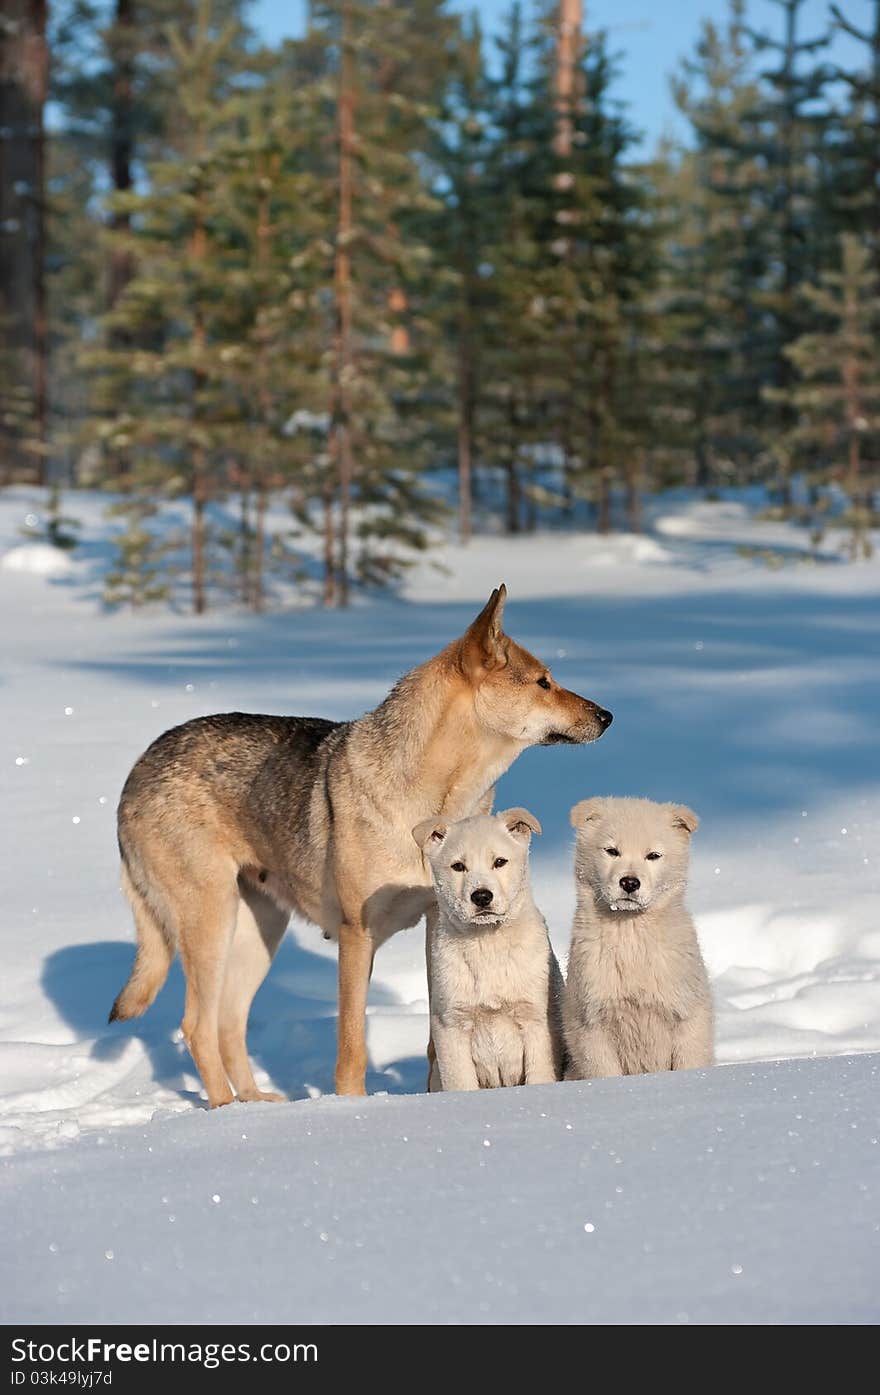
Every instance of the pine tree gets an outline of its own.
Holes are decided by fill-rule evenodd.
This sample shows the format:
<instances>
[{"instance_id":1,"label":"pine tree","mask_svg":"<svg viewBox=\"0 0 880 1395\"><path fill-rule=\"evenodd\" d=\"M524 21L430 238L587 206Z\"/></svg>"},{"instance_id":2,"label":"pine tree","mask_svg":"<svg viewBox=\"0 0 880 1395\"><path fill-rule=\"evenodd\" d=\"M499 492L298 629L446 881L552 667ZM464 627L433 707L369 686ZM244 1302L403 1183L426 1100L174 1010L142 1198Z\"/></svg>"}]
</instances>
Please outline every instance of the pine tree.
<instances>
[{"instance_id":1,"label":"pine tree","mask_svg":"<svg viewBox=\"0 0 880 1395\"><path fill-rule=\"evenodd\" d=\"M7 346L4 379L8 384L0 395L0 472L32 472L41 484L48 478L47 418L48 414L48 333L45 278L45 155L44 110L48 93L47 0L7 0L0 21L0 296L0 320Z\"/></svg>"},{"instance_id":2,"label":"pine tree","mask_svg":"<svg viewBox=\"0 0 880 1395\"><path fill-rule=\"evenodd\" d=\"M437 512L417 483L430 441L431 363L438 346L435 328L423 312L433 255L419 233L426 213L433 207L419 164L419 154L427 142L429 110L420 73L429 72L436 24L444 35L449 25L435 0L414 7L398 2L353 2L323 5L315 17L326 46L336 136L330 217L334 252L331 296L334 312L330 446L332 469L325 492L325 603L347 604L352 574L368 581L392 579L401 562L392 545L395 539L409 548L424 546L423 524ZM358 506L357 527L352 526L354 503Z\"/></svg>"},{"instance_id":3,"label":"pine tree","mask_svg":"<svg viewBox=\"0 0 880 1395\"><path fill-rule=\"evenodd\" d=\"M705 488L748 478L761 454L762 387L767 367L764 314L754 301L772 273L766 218L755 206L755 191L762 183L755 114L759 101L751 53L744 30L744 0L731 0L725 28L705 20L694 56L686 60L672 86L677 104L694 126L694 148L669 153L657 170L664 213L663 309L668 338L666 361L672 380L663 415L663 438L694 455L693 483Z\"/></svg>"},{"instance_id":4,"label":"pine tree","mask_svg":"<svg viewBox=\"0 0 880 1395\"><path fill-rule=\"evenodd\" d=\"M876 486L880 445L880 278L871 266L871 251L851 235L842 235L839 268L823 272L817 283L801 288L821 327L798 338L786 351L798 377L785 396L794 421L786 443L798 463L804 463L812 480L814 500L823 502L815 486L838 483L845 492L849 504L845 518L852 530L850 550L852 557L871 555L869 528L877 523L870 503Z\"/></svg>"},{"instance_id":5,"label":"pine tree","mask_svg":"<svg viewBox=\"0 0 880 1395\"><path fill-rule=\"evenodd\" d=\"M824 218L833 230L851 232L871 247L874 270L880 271L880 0L873 0L873 26L864 29L849 17L849 6L831 5L831 12L837 27L866 48L864 63L856 71L836 66L832 74L844 89L847 104L835 113L831 150L832 169L828 185Z\"/></svg>"},{"instance_id":6,"label":"pine tree","mask_svg":"<svg viewBox=\"0 0 880 1395\"><path fill-rule=\"evenodd\" d=\"M190 545L194 611L201 614L207 606L208 550L206 507L218 484L218 457L222 454L228 422L224 344L211 333L224 304L225 280L217 233L225 217L217 164L220 134L232 120L230 72L226 63L238 31L233 20L217 30L210 0L201 0L197 24L190 39L180 29L169 29L169 44L177 72L180 107L177 117L180 146L176 159L151 164L149 191L115 196L137 223L130 234L117 228L111 245L132 250L137 269L106 320L112 336L106 348L87 353L87 362L97 371L98 437L111 451L124 451L131 461L131 486L161 487L168 495L187 494L193 500ZM138 347L132 351L125 341L130 334Z\"/></svg>"},{"instance_id":7,"label":"pine tree","mask_svg":"<svg viewBox=\"0 0 880 1395\"><path fill-rule=\"evenodd\" d=\"M490 153L487 75L485 71L482 33L478 17L472 14L463 29L455 67L446 89L438 119L433 123L429 153L438 207L430 217L429 240L440 256L432 294L432 311L451 349L450 377L454 379L455 444L458 490L458 533L463 544L471 541L474 474L476 468L477 412L481 391L482 322L486 297L483 270L486 264L490 220L486 183Z\"/></svg>"},{"instance_id":8,"label":"pine tree","mask_svg":"<svg viewBox=\"0 0 880 1395\"><path fill-rule=\"evenodd\" d=\"M167 580L163 578L163 560L169 548L148 525L158 512L156 504L143 497L137 497L109 510L111 516L116 512L125 518L126 527L117 540L117 557L115 565L105 574L104 595L106 604L112 607L125 606L134 609L169 598L170 590Z\"/></svg>"},{"instance_id":9,"label":"pine tree","mask_svg":"<svg viewBox=\"0 0 880 1395\"><path fill-rule=\"evenodd\" d=\"M744 154L757 157L763 179L758 194L768 251L765 277L755 296L768 328L755 336L753 348L765 384L780 391L763 393L766 402L782 408L765 414L764 437L772 452L789 424L786 391L792 380L792 366L785 350L804 329L803 298L798 295L799 285L816 275L822 263L822 223L815 216L821 199L818 181L828 112L817 111L814 104L823 96L828 74L823 66L804 67L804 62L828 46L828 33L807 39L800 38L801 14L805 0L773 0L783 11L784 29L780 39L747 28L757 51L777 54L776 65L760 74L766 93L750 116L757 128L756 139L738 144ZM786 453L777 453L783 505L791 502Z\"/></svg>"}]
</instances>

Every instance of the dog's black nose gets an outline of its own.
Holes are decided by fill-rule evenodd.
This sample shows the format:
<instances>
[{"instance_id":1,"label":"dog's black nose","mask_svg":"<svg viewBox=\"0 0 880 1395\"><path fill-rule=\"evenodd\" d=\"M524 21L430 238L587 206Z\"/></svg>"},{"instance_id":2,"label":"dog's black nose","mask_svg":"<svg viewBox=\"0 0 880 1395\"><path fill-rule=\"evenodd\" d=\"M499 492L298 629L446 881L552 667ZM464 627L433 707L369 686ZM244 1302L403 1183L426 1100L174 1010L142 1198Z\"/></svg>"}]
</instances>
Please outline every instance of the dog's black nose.
<instances>
[{"instance_id":1,"label":"dog's black nose","mask_svg":"<svg viewBox=\"0 0 880 1395\"><path fill-rule=\"evenodd\" d=\"M488 906L493 900L493 892L487 888L477 888L471 894L471 899L473 903L479 907L484 908Z\"/></svg>"},{"instance_id":2,"label":"dog's black nose","mask_svg":"<svg viewBox=\"0 0 880 1395\"><path fill-rule=\"evenodd\" d=\"M620 878L619 885L628 894L634 894L640 887L640 880L634 876L625 876Z\"/></svg>"},{"instance_id":3,"label":"dog's black nose","mask_svg":"<svg viewBox=\"0 0 880 1395\"><path fill-rule=\"evenodd\" d=\"M597 719L603 727L603 729L609 727L613 720L613 715L610 711L600 708L597 711Z\"/></svg>"}]
</instances>

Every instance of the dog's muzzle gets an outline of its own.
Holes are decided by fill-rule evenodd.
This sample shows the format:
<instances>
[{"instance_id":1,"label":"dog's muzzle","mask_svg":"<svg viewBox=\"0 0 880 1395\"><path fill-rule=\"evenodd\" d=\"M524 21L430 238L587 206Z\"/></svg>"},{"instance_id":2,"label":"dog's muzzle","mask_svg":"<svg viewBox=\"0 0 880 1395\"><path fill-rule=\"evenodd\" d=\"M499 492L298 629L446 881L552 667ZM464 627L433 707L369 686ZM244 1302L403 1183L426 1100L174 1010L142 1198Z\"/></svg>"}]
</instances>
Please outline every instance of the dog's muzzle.
<instances>
[{"instance_id":1,"label":"dog's muzzle","mask_svg":"<svg viewBox=\"0 0 880 1395\"><path fill-rule=\"evenodd\" d=\"M613 714L605 709L591 704L594 709L586 719L565 730L554 731L549 733L540 744L544 745L567 744L587 744L600 738L611 724L613 720Z\"/></svg>"}]
</instances>

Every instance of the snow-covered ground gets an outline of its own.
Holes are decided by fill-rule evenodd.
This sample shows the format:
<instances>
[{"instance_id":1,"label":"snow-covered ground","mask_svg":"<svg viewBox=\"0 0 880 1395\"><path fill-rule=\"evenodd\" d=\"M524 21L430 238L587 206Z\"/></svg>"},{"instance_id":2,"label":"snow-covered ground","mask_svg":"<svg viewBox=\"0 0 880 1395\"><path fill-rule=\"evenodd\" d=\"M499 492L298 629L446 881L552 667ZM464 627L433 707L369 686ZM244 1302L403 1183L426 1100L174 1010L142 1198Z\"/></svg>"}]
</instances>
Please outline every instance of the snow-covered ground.
<instances>
[{"instance_id":1,"label":"snow-covered ground","mask_svg":"<svg viewBox=\"0 0 880 1395\"><path fill-rule=\"evenodd\" d=\"M335 614L299 609L266 616L104 615L96 602L107 532L96 501L77 498L70 510L84 521L82 546L57 569L21 556L23 515L40 507L32 490L0 494L2 886L0 1036L0 1131L3 1246L0 1318L387 1320L864 1320L878 1315L876 1069L880 1040L880 763L877 750L880 659L880 564L800 563L801 534L755 522L740 502L657 501L646 538L540 535L515 542L493 537L432 553L408 579L403 596ZM402 1098L330 1101L335 1033L335 953L310 926L294 925L254 1006L249 1043L260 1074L298 1103L203 1112L196 1075L176 1032L183 1005L178 969L146 1019L108 1028L105 1015L131 964L132 929L118 888L113 811L127 768L160 730L203 712L237 709L352 716L378 701L396 676L459 633L499 579L509 584L508 630L551 664L558 679L615 711L612 731L596 746L528 751L501 782L499 801L532 807L545 827L531 854L536 895L563 956L574 902L568 807L593 792L684 800L700 813L690 896L716 995L720 1062L749 1063L815 1056L846 1058L463 1097L423 1098L426 993L421 932L404 932L379 953L371 998L369 1089ZM772 571L739 551L770 544L792 560ZM260 1282L266 1252L284 1283L274 1293ZM237 1272L227 1283L219 1246Z\"/></svg>"}]
</instances>

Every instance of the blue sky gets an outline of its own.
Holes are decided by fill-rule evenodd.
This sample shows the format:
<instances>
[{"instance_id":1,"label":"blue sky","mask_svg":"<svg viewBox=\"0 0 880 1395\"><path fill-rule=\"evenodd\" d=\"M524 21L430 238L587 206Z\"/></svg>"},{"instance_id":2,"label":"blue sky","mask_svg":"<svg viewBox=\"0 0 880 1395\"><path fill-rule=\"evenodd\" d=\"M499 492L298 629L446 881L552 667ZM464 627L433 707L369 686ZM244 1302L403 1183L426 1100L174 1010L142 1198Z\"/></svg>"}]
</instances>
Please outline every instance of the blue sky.
<instances>
[{"instance_id":1,"label":"blue sky","mask_svg":"<svg viewBox=\"0 0 880 1395\"><path fill-rule=\"evenodd\" d=\"M669 77L682 57L691 51L704 16L723 21L727 11L726 0L585 0L586 27L607 29L614 49L622 54L621 72L616 94L627 103L633 124L643 132L648 150L662 134L684 135L685 130L669 92ZM251 17L260 34L269 41L295 36L304 30L305 0L254 0ZM752 0L748 7L749 22L755 27L780 33L782 10L773 0ZM479 8L486 33L490 34L509 5L509 0L484 0L477 6L470 0L452 0L451 8L463 12ZM829 0L807 0L803 8L803 37L813 37L828 26ZM864 31L872 26L873 0L839 0L841 10ZM844 35L837 34L832 52L840 64L856 61L861 47Z\"/></svg>"}]
</instances>

